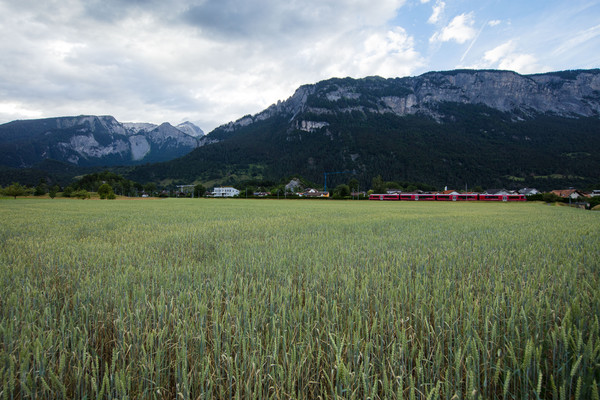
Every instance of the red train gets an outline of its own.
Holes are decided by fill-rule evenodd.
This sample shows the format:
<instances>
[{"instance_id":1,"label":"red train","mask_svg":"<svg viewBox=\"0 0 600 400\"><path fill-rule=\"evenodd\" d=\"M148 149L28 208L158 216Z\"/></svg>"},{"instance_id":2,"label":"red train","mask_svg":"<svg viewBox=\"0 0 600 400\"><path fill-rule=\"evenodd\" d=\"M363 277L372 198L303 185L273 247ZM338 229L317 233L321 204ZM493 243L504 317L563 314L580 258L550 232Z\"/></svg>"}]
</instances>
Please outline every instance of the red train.
<instances>
[{"instance_id":1,"label":"red train","mask_svg":"<svg viewBox=\"0 0 600 400\"><path fill-rule=\"evenodd\" d=\"M372 194L369 196L369 200L379 200L402 201L505 201L526 201L525 195L519 194L496 195L488 194L424 194L406 193L404 194Z\"/></svg>"}]
</instances>

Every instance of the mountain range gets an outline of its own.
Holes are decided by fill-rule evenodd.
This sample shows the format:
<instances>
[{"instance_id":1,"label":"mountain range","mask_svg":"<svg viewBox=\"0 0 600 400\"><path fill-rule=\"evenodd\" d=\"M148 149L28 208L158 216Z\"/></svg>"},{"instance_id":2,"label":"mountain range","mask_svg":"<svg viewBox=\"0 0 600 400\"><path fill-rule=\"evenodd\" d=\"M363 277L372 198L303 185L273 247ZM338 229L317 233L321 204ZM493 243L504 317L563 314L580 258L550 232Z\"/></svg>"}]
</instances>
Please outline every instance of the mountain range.
<instances>
[{"instance_id":1,"label":"mountain range","mask_svg":"<svg viewBox=\"0 0 600 400\"><path fill-rule=\"evenodd\" d=\"M181 158L157 165L140 167L131 172L131 176L142 181L173 179L221 183L270 179L297 174L316 182L322 182L324 172L346 172L337 176L338 181L354 177L368 186L374 176L381 175L384 180L423 182L439 186L462 187L480 185L489 187L530 185L544 188L559 185L579 186L600 183L600 69L522 75L508 71L484 70L460 70L428 73L415 77L384 79L379 77L332 79L300 87L289 99L280 102L255 115L249 115L219 127L206 136L202 146Z\"/></svg>"},{"instance_id":2,"label":"mountain range","mask_svg":"<svg viewBox=\"0 0 600 400\"><path fill-rule=\"evenodd\" d=\"M45 157L84 165L132 164L145 164L119 170L129 178L142 182L201 182L207 185L269 180L278 181L284 177L299 175L314 182L322 182L324 172L342 172L331 177L330 185L356 177L365 188L377 174L387 181L422 182L441 187L498 187L531 186L543 188L600 184L600 69L524 75L509 71L485 70L462 70L431 72L419 76L387 79L379 77L331 79L299 87L292 96L254 115L248 115L219 127L206 135L194 134L192 126L119 124L111 117L73 117L65 130L61 119L18 121L0 126L0 149L12 144L11 166L28 166ZM144 163L172 159L176 152L166 145L180 140L189 144L181 157L149 165ZM31 123L31 135L24 135L11 127ZM53 134L59 138L54 146L42 145ZM122 140L122 148L110 143L108 136ZM96 135L98 128L104 136Z\"/></svg>"},{"instance_id":3,"label":"mountain range","mask_svg":"<svg viewBox=\"0 0 600 400\"><path fill-rule=\"evenodd\" d=\"M20 120L0 125L0 164L10 167L24 168L33 166L47 159L66 162L80 166L98 166L131 165L169 160L187 154L198 146L204 134L201 129L189 122L185 122L175 127L168 123L158 125L147 123L121 123L111 116L77 116L29 120Z\"/></svg>"}]
</instances>

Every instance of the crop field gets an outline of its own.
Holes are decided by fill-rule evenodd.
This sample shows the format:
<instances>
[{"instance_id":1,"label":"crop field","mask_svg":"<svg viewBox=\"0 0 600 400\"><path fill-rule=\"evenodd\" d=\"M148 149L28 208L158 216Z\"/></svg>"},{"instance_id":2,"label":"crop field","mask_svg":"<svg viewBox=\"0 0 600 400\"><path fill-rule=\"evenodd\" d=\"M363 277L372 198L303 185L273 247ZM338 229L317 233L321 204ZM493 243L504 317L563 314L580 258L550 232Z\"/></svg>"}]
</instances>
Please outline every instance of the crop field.
<instances>
[{"instance_id":1,"label":"crop field","mask_svg":"<svg viewBox=\"0 0 600 400\"><path fill-rule=\"evenodd\" d=\"M0 201L0 399L36 398L225 399L555 399L600 399L600 213L536 204L512 204L202 199L117 201L13 199Z\"/></svg>"}]
</instances>

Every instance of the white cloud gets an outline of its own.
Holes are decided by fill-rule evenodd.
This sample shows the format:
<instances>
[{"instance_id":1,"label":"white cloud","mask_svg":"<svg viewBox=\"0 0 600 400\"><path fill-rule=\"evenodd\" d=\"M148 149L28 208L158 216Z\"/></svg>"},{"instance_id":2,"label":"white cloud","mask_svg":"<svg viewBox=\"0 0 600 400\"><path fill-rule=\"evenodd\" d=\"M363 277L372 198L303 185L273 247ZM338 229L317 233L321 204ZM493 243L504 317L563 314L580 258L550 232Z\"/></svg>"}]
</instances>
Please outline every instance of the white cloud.
<instances>
[{"instance_id":1,"label":"white cloud","mask_svg":"<svg viewBox=\"0 0 600 400\"><path fill-rule=\"evenodd\" d=\"M483 58L476 68L495 68L503 70L509 70L524 74L539 72L547 69L546 67L542 67L534 54L526 53L519 50L517 44L514 40L510 40L492 49L485 52Z\"/></svg>"},{"instance_id":2,"label":"white cloud","mask_svg":"<svg viewBox=\"0 0 600 400\"><path fill-rule=\"evenodd\" d=\"M440 32L436 32L430 39L430 42L436 42L438 41L443 42L454 41L460 44L462 44L474 38L476 34L476 30L473 28L474 22L474 18L472 13L464 13L455 17L448 26L444 27Z\"/></svg>"},{"instance_id":3,"label":"white cloud","mask_svg":"<svg viewBox=\"0 0 600 400\"><path fill-rule=\"evenodd\" d=\"M515 71L522 74L527 74L531 73L540 72L541 69L537 59L534 55L530 54L516 53L512 53L503 58L498 65L498 68L502 70L508 70Z\"/></svg>"},{"instance_id":4,"label":"white cloud","mask_svg":"<svg viewBox=\"0 0 600 400\"><path fill-rule=\"evenodd\" d=\"M12 120L20 118L38 118L42 116L41 112L36 110L32 110L27 108L22 104L14 102L0 102L0 118L7 120Z\"/></svg>"},{"instance_id":5,"label":"white cloud","mask_svg":"<svg viewBox=\"0 0 600 400\"><path fill-rule=\"evenodd\" d=\"M414 50L414 39L408 35L401 27L386 31L374 30L364 30L345 35L344 39L338 38L326 38L307 48L299 54L296 60L301 69L322 71L319 79L325 79L333 76L338 77L361 77L369 75L379 75L385 77L391 77L402 76L413 73L416 69L423 66L423 61L419 53Z\"/></svg>"},{"instance_id":6,"label":"white cloud","mask_svg":"<svg viewBox=\"0 0 600 400\"><path fill-rule=\"evenodd\" d=\"M422 65L421 56L414 50L414 40L401 28L396 28L387 32L373 32L367 37L362 44L358 43L355 54L351 56L353 68L351 75L358 77L369 75L379 75L385 77L392 77L408 75Z\"/></svg>"},{"instance_id":7,"label":"white cloud","mask_svg":"<svg viewBox=\"0 0 600 400\"><path fill-rule=\"evenodd\" d=\"M428 20L428 23L432 24L436 24L439 21L444 10L446 5L447 4L442 1L438 0L434 6L433 5L433 9L432 14Z\"/></svg>"},{"instance_id":8,"label":"white cloud","mask_svg":"<svg viewBox=\"0 0 600 400\"><path fill-rule=\"evenodd\" d=\"M512 40L504 43L490 50L485 52L484 57L485 61L492 64L496 63L500 60L505 57L514 50L515 46Z\"/></svg>"},{"instance_id":9,"label":"white cloud","mask_svg":"<svg viewBox=\"0 0 600 400\"><path fill-rule=\"evenodd\" d=\"M488 24L490 27L494 27L500 24L501 24L502 21L498 20L492 20L488 22Z\"/></svg>"}]
</instances>

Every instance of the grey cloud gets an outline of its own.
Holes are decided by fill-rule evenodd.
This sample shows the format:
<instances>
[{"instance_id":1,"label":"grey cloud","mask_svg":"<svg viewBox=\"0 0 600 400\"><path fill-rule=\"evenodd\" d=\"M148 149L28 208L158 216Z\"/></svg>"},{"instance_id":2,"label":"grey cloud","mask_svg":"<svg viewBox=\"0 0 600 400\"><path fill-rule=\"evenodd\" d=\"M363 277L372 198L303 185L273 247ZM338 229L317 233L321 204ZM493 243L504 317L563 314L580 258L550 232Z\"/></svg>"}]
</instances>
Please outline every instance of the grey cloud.
<instances>
[{"instance_id":1,"label":"grey cloud","mask_svg":"<svg viewBox=\"0 0 600 400\"><path fill-rule=\"evenodd\" d=\"M351 29L353 25L352 20L355 16L355 11L364 0L359 0L348 2L329 0L293 2L274 0L263 0L250 2L246 0L206 0L198 4L191 5L179 15L183 22L199 29L201 33L223 38L256 39L265 39L270 42L284 41L291 38L298 40L308 37L313 37L327 31L335 31L341 29Z\"/></svg>"},{"instance_id":2,"label":"grey cloud","mask_svg":"<svg viewBox=\"0 0 600 400\"><path fill-rule=\"evenodd\" d=\"M270 16L268 14L273 12L261 7L251 6L249 2L228 0L230 1L207 1L200 5L196 5L191 7L181 15L183 20L193 26L208 30L214 33L220 33L226 36L241 36L251 34L255 32L259 23L264 26L269 25ZM266 19L267 23L263 23Z\"/></svg>"},{"instance_id":3,"label":"grey cloud","mask_svg":"<svg viewBox=\"0 0 600 400\"><path fill-rule=\"evenodd\" d=\"M152 0L89 0L84 3L85 14L93 19L106 22L115 22L127 17L144 12L151 13L160 13L166 11L166 7L170 2L166 1Z\"/></svg>"},{"instance_id":4,"label":"grey cloud","mask_svg":"<svg viewBox=\"0 0 600 400\"><path fill-rule=\"evenodd\" d=\"M302 11L294 8L285 2L265 1L255 3L241 0L226 0L222 1L207 1L199 5L194 5L181 14L182 21L200 30L201 34L219 38L250 39L265 39L269 41L279 41L290 35L290 31L309 30L313 25L302 20Z\"/></svg>"}]
</instances>

